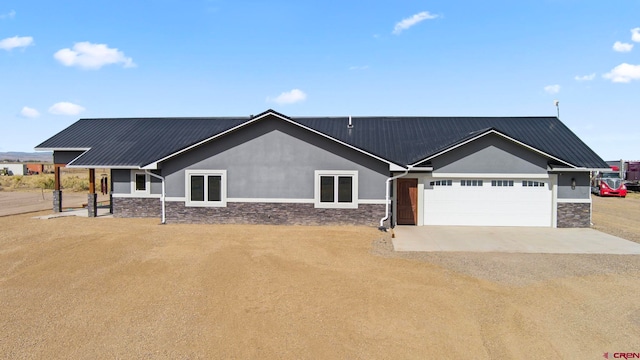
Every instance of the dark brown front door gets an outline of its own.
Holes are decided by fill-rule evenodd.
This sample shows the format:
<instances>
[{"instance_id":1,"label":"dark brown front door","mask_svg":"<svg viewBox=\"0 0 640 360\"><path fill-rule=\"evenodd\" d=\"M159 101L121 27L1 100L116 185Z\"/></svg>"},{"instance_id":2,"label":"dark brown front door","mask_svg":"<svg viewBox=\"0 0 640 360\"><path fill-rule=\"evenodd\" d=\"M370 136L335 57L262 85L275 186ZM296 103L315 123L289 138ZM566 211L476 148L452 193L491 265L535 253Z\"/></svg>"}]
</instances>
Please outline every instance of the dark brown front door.
<instances>
[{"instance_id":1,"label":"dark brown front door","mask_svg":"<svg viewBox=\"0 0 640 360\"><path fill-rule=\"evenodd\" d=\"M397 224L402 225L417 225L417 179L400 179L398 179L397 188Z\"/></svg>"}]
</instances>

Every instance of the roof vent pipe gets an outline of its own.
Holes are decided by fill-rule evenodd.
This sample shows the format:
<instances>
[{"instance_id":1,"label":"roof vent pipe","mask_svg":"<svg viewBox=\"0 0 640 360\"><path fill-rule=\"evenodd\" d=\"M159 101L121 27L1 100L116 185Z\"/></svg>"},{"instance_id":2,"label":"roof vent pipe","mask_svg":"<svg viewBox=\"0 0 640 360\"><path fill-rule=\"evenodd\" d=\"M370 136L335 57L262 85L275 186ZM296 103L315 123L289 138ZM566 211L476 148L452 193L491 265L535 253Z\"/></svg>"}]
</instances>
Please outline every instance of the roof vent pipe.
<instances>
[{"instance_id":1,"label":"roof vent pipe","mask_svg":"<svg viewBox=\"0 0 640 360\"><path fill-rule=\"evenodd\" d=\"M349 118L348 124L347 128L349 129L352 129L353 127L352 121L352 117L350 115Z\"/></svg>"}]
</instances>

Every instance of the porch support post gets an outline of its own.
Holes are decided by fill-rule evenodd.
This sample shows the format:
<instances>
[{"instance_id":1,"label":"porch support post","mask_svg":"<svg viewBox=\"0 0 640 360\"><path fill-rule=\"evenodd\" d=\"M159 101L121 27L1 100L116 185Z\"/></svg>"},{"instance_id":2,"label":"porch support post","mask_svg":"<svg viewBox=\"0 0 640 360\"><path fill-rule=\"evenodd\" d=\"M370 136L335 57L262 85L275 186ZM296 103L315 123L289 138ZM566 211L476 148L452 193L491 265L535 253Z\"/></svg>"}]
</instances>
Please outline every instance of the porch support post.
<instances>
[{"instance_id":1,"label":"porch support post","mask_svg":"<svg viewBox=\"0 0 640 360\"><path fill-rule=\"evenodd\" d=\"M110 180L109 187L108 191L110 199L110 214L113 214L113 169L109 169L109 178Z\"/></svg>"},{"instance_id":2,"label":"porch support post","mask_svg":"<svg viewBox=\"0 0 640 360\"><path fill-rule=\"evenodd\" d=\"M60 170L64 165L60 164L54 164L54 180L53 203L53 212L56 213L62 212L62 193L61 189Z\"/></svg>"},{"instance_id":3,"label":"porch support post","mask_svg":"<svg viewBox=\"0 0 640 360\"><path fill-rule=\"evenodd\" d=\"M95 169L89 169L89 191L87 203L88 217L97 217L97 195L95 191Z\"/></svg>"}]
</instances>

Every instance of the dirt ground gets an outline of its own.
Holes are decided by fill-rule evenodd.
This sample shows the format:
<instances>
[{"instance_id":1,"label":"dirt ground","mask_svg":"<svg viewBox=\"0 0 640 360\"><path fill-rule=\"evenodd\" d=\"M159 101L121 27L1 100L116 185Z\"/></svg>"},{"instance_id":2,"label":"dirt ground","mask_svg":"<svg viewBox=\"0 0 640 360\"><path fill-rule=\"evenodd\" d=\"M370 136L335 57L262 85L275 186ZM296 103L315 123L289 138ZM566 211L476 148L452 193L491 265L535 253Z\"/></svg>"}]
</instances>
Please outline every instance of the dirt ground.
<instances>
[{"instance_id":1,"label":"dirt ground","mask_svg":"<svg viewBox=\"0 0 640 360\"><path fill-rule=\"evenodd\" d=\"M601 197L593 196L593 213L592 218L593 228L617 236L640 243L640 193L633 193L629 192L626 198Z\"/></svg>"},{"instance_id":2,"label":"dirt ground","mask_svg":"<svg viewBox=\"0 0 640 360\"><path fill-rule=\"evenodd\" d=\"M0 192L0 216L4 216L52 209L53 207L52 197L53 195L51 190L30 190L10 191L4 190ZM65 191L63 194L63 208L79 208L87 203L87 192L75 192ZM108 201L109 195L98 194L98 201Z\"/></svg>"},{"instance_id":3,"label":"dirt ground","mask_svg":"<svg viewBox=\"0 0 640 360\"><path fill-rule=\"evenodd\" d=\"M0 357L10 359L45 358L199 359L218 358L342 358L365 359L411 358L538 359L542 358L597 359L605 352L640 352L640 256L437 253L422 255L392 253L389 235L368 227L334 227L203 225L159 225L158 219L68 218L36 220L33 213L0 218ZM594 199L594 223L607 228L608 217L598 213L607 206L638 207L631 199ZM626 231L637 234L640 230L638 215Z\"/></svg>"}]
</instances>

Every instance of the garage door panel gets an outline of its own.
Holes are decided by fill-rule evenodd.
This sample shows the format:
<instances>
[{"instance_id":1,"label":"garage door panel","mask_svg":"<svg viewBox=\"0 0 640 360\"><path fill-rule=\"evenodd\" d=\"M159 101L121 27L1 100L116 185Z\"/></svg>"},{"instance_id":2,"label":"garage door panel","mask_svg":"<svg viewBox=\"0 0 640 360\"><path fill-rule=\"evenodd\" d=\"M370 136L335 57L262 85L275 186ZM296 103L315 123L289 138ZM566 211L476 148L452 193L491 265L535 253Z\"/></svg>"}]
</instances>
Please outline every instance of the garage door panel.
<instances>
[{"instance_id":1,"label":"garage door panel","mask_svg":"<svg viewBox=\"0 0 640 360\"><path fill-rule=\"evenodd\" d=\"M453 186L437 186L424 190L424 225L459 225L482 226L551 226L552 210L552 194L548 179L538 181L546 181L545 187L523 187L520 180L514 182L514 186L508 187L491 186L491 180L484 181L483 186L472 187L460 186L460 180L454 180Z\"/></svg>"}]
</instances>

